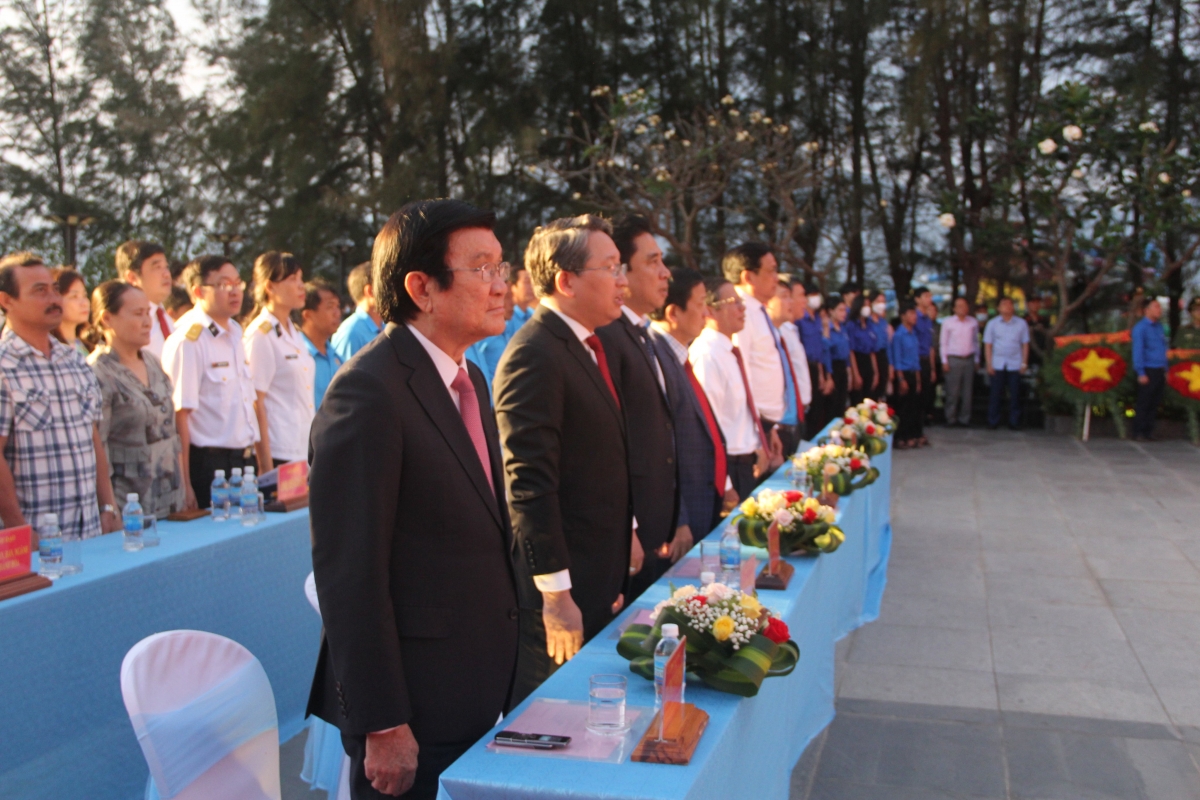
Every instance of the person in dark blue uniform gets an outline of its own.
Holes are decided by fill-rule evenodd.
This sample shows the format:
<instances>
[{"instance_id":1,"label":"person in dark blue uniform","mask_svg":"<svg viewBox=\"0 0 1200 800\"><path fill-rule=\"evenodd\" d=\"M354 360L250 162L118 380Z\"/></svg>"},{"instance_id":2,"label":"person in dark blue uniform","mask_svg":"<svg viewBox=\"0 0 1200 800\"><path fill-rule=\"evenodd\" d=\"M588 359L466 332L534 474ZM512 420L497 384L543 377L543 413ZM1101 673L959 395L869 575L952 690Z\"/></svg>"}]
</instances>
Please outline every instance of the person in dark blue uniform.
<instances>
[{"instance_id":1,"label":"person in dark blue uniform","mask_svg":"<svg viewBox=\"0 0 1200 800\"><path fill-rule=\"evenodd\" d=\"M1168 363L1167 357L1168 341L1161 322L1163 312L1160 302L1154 298L1145 303L1143 317L1132 329L1132 357L1134 370L1137 375L1137 390L1133 431L1134 441L1152 441L1156 410L1162 400Z\"/></svg>"},{"instance_id":2,"label":"person in dark blue uniform","mask_svg":"<svg viewBox=\"0 0 1200 800\"><path fill-rule=\"evenodd\" d=\"M849 313L846 329L852 354L851 365L854 372L851 381L850 404L857 405L866 397L874 397L880 381L876 353L878 349L877 330L871 319L871 309L863 294L855 298Z\"/></svg>"},{"instance_id":3,"label":"person in dark blue uniform","mask_svg":"<svg viewBox=\"0 0 1200 800\"><path fill-rule=\"evenodd\" d=\"M845 329L847 312L846 305L838 296L832 296L827 303L828 313L825 331L825 337L828 345L834 389L829 397L828 416L827 421L842 414L846 410L852 369L850 365L850 344L849 337Z\"/></svg>"},{"instance_id":4,"label":"person in dark blue uniform","mask_svg":"<svg viewBox=\"0 0 1200 800\"><path fill-rule=\"evenodd\" d=\"M917 310L912 304L906 302L901 307L900 325L896 329L890 345L890 361L892 365L897 414L900 418L895 440L897 449L905 449L920 446L920 441L923 436L923 416L921 404L921 377L919 351L919 342L915 328L917 320Z\"/></svg>"},{"instance_id":5,"label":"person in dark blue uniform","mask_svg":"<svg viewBox=\"0 0 1200 800\"><path fill-rule=\"evenodd\" d=\"M871 324L875 332L876 348L875 352L877 373L879 377L878 385L875 390L870 396L885 403L888 396L888 387L890 374L889 355L889 349L892 333L891 326L886 317L887 300L883 292L877 290L871 298Z\"/></svg>"}]
</instances>

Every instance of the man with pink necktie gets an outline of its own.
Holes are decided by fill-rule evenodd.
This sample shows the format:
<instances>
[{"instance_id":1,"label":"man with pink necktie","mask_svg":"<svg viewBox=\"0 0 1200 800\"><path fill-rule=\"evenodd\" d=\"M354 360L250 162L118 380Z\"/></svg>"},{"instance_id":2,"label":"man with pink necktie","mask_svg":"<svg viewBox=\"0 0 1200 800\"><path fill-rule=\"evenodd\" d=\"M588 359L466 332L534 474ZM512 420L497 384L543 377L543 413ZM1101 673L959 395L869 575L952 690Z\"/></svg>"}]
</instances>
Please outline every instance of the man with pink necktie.
<instances>
[{"instance_id":1,"label":"man with pink necktie","mask_svg":"<svg viewBox=\"0 0 1200 800\"><path fill-rule=\"evenodd\" d=\"M519 608L499 440L483 374L463 357L470 344L504 330L504 296L510 267L492 230L496 216L456 200L411 202L391 217L375 240L372 257L374 291L387 328L338 372L328 389L313 424L310 440L310 507L314 574L324 630L308 711L338 727L351 762L351 796L356 799L398 796L433 799L437 793L439 774L509 710L517 657Z\"/></svg>"}]
</instances>

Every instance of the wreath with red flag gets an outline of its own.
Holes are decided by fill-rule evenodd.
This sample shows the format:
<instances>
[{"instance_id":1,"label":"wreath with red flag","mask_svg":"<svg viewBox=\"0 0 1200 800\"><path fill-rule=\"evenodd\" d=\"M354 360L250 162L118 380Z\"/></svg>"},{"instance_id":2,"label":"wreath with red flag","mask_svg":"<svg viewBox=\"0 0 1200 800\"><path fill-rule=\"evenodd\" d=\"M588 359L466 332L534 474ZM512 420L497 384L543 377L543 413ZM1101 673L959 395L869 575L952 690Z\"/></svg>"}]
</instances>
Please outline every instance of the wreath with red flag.
<instances>
[{"instance_id":1,"label":"wreath with red flag","mask_svg":"<svg viewBox=\"0 0 1200 800\"><path fill-rule=\"evenodd\" d=\"M1043 384L1048 394L1076 407L1076 435L1082 435L1085 408L1089 406L1106 408L1111 416L1120 436L1125 438L1124 405L1130 405L1137 390L1130 367L1131 360L1130 331L1056 337L1054 348L1048 356L1046 366L1041 373Z\"/></svg>"},{"instance_id":2,"label":"wreath with red flag","mask_svg":"<svg viewBox=\"0 0 1200 800\"><path fill-rule=\"evenodd\" d=\"M1110 391L1117 387L1127 372L1127 363L1120 353L1110 348L1103 346L1088 347L1084 346L1064 357L1061 368L1064 379L1075 388L1088 393L1101 393Z\"/></svg>"},{"instance_id":3,"label":"wreath with red flag","mask_svg":"<svg viewBox=\"0 0 1200 800\"><path fill-rule=\"evenodd\" d=\"M1168 351L1168 366L1166 381L1169 390L1166 394L1167 402L1183 409L1186 415L1189 437L1194 444L1200 445L1200 350L1193 349L1187 350L1178 349Z\"/></svg>"}]
</instances>

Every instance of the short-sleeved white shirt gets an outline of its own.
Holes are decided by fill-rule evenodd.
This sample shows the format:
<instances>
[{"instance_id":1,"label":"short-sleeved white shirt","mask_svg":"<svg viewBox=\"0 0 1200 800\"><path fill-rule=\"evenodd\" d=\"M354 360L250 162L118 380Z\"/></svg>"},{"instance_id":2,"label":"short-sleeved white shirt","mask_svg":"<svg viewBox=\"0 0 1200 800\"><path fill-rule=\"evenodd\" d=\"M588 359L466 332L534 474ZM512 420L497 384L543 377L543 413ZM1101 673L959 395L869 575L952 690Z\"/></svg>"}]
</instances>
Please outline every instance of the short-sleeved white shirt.
<instances>
[{"instance_id":1,"label":"short-sleeved white shirt","mask_svg":"<svg viewBox=\"0 0 1200 800\"><path fill-rule=\"evenodd\" d=\"M198 305L180 318L174 331L164 344L162 364L174 385L173 399L176 410L190 409L189 430L191 444L196 446L241 449L252 446L260 437L253 405L255 392L242 343L242 328L230 318L227 329L220 327Z\"/></svg>"},{"instance_id":2,"label":"short-sleeved white shirt","mask_svg":"<svg viewBox=\"0 0 1200 800\"><path fill-rule=\"evenodd\" d=\"M316 364L295 326L285 326L270 312L264 309L247 327L244 337L245 352L255 390L264 394L271 454L276 459L292 461L307 459L309 431L315 414L314 385Z\"/></svg>"}]
</instances>

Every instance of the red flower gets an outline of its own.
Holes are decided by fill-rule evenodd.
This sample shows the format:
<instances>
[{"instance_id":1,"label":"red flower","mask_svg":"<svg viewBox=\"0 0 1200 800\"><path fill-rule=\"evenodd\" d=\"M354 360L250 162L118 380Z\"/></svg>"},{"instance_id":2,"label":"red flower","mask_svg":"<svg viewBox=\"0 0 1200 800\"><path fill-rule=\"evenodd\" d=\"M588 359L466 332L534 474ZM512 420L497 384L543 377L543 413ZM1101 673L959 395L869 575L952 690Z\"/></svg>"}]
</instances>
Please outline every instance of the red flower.
<instances>
[{"instance_id":1,"label":"red flower","mask_svg":"<svg viewBox=\"0 0 1200 800\"><path fill-rule=\"evenodd\" d=\"M777 644L781 644L788 641L790 637L788 626L781 620L772 616L762 634Z\"/></svg>"},{"instance_id":2,"label":"red flower","mask_svg":"<svg viewBox=\"0 0 1200 800\"><path fill-rule=\"evenodd\" d=\"M817 510L810 508L804 511L803 516L803 521L808 524L812 523L816 520L817 516Z\"/></svg>"},{"instance_id":3,"label":"red flower","mask_svg":"<svg viewBox=\"0 0 1200 800\"><path fill-rule=\"evenodd\" d=\"M700 605L707 605L707 598L703 595L697 594L692 596L688 599Z\"/></svg>"},{"instance_id":4,"label":"red flower","mask_svg":"<svg viewBox=\"0 0 1200 800\"><path fill-rule=\"evenodd\" d=\"M861 460L855 458L850 460L850 466L852 470L857 470L861 468L862 464Z\"/></svg>"},{"instance_id":5,"label":"red flower","mask_svg":"<svg viewBox=\"0 0 1200 800\"><path fill-rule=\"evenodd\" d=\"M853 425L855 421L855 420L847 416L843 420L844 424L849 425Z\"/></svg>"},{"instance_id":6,"label":"red flower","mask_svg":"<svg viewBox=\"0 0 1200 800\"><path fill-rule=\"evenodd\" d=\"M786 501L789 505L798 502L803 498L803 493L794 490L784 491L784 496Z\"/></svg>"},{"instance_id":7,"label":"red flower","mask_svg":"<svg viewBox=\"0 0 1200 800\"><path fill-rule=\"evenodd\" d=\"M874 435L876 431L874 425L868 423L865 427L866 434L870 435Z\"/></svg>"},{"instance_id":8,"label":"red flower","mask_svg":"<svg viewBox=\"0 0 1200 800\"><path fill-rule=\"evenodd\" d=\"M887 408L889 417L893 417L897 414L896 413L895 409L889 405Z\"/></svg>"}]
</instances>

